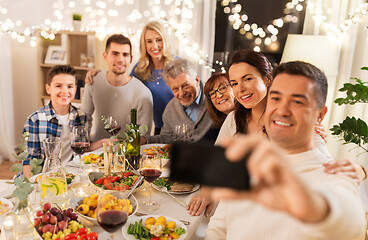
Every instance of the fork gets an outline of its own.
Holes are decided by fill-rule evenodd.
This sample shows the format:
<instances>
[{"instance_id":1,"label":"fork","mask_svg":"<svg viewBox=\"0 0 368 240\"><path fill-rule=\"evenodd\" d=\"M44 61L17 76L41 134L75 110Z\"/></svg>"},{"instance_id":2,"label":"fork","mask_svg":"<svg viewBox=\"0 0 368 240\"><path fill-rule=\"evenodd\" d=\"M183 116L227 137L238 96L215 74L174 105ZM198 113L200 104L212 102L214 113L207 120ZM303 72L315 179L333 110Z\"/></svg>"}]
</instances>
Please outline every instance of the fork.
<instances>
[{"instance_id":1,"label":"fork","mask_svg":"<svg viewBox=\"0 0 368 240\"><path fill-rule=\"evenodd\" d=\"M138 212L136 212L135 215L139 217L140 216L146 216L149 214ZM179 219L179 221L180 221L185 225L190 225L190 222L188 221Z\"/></svg>"},{"instance_id":2,"label":"fork","mask_svg":"<svg viewBox=\"0 0 368 240\"><path fill-rule=\"evenodd\" d=\"M181 206L186 207L187 205L186 203L172 195L172 194L168 192L167 188L164 186L157 186L158 190L162 191L168 194L169 195L181 205Z\"/></svg>"}]
</instances>

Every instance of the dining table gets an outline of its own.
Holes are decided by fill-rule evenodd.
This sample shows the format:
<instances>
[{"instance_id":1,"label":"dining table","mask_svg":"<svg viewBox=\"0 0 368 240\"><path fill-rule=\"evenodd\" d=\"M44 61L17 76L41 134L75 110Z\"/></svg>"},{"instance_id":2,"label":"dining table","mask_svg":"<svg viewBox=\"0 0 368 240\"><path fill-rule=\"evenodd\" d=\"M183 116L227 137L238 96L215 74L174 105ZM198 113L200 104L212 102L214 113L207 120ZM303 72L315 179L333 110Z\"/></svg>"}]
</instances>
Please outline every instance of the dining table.
<instances>
[{"instance_id":1,"label":"dining table","mask_svg":"<svg viewBox=\"0 0 368 240\"><path fill-rule=\"evenodd\" d=\"M203 213L199 216L191 216L188 212L185 207L180 204L167 193L151 188L151 194L152 200L159 203L160 207L156 210L150 211L146 211L141 208L143 202L148 200L149 196L149 184L145 181L142 186L136 189L133 193L138 202L138 208L135 214L141 216L147 214L147 216L152 215L158 215L173 218L182 222L186 222L187 232L186 239L202 239L196 235L196 231L205 219ZM0 217L1 233L1 239L12 239L13 234L11 229L5 226L11 221L10 213L7 214ZM3 197L15 202L15 200L11 195L11 193L15 188L14 184L11 184L12 180L8 180L0 179L0 194L3 193ZM101 240L109 239L109 234L99 226L95 225L79 216L78 220L93 231L97 232ZM66 172L74 173L74 174L79 175L78 181L89 181L86 174L81 174L81 170L78 166L72 165L66 165L65 168ZM188 204L193 197L200 193L200 189L196 191L186 194L175 194L175 197L187 204ZM41 207L36 197L41 195L36 193L30 193L30 203L33 208ZM75 192L69 186L67 190L67 198L69 199L77 197ZM115 233L115 239L124 239L121 229ZM90 189L93 193L96 187L90 183ZM41 239L35 230L34 239ZM70 203L68 202L66 207L70 207Z\"/></svg>"}]
</instances>

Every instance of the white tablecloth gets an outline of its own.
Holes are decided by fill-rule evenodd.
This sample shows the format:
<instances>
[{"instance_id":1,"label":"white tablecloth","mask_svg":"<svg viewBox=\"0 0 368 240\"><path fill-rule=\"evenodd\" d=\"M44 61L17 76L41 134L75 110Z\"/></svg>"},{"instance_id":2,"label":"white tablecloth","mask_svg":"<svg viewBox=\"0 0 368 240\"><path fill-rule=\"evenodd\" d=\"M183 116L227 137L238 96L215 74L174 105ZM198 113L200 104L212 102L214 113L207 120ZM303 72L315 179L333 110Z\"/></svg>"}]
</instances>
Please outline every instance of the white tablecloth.
<instances>
[{"instance_id":1,"label":"white tablecloth","mask_svg":"<svg viewBox=\"0 0 368 240\"><path fill-rule=\"evenodd\" d=\"M203 214L200 216L190 216L185 208L183 207L172 198L165 193L156 190L152 188L152 200L153 200L161 204L160 208L156 210L151 212L147 212L139 208L138 207L138 212L147 214L167 216L181 220L185 220L191 223L187 226L188 230L188 234L186 239L195 239L195 233L202 220L204 219ZM142 205L144 201L148 200L149 196L149 186L146 182L145 184L134 192L134 196L137 198L139 205ZM99 235L99 239L108 239L109 235L99 226L89 225L92 231L96 231ZM193 196L199 194L200 190L191 194L179 195L175 195L188 204ZM115 235L117 239L123 239L121 231L118 231ZM8 186L4 182L10 180L0 180L0 186ZM11 235L11 231L5 231L8 240ZM0 224L2 224L6 216L0 217ZM68 187L68 195L73 196L72 192Z\"/></svg>"}]
</instances>

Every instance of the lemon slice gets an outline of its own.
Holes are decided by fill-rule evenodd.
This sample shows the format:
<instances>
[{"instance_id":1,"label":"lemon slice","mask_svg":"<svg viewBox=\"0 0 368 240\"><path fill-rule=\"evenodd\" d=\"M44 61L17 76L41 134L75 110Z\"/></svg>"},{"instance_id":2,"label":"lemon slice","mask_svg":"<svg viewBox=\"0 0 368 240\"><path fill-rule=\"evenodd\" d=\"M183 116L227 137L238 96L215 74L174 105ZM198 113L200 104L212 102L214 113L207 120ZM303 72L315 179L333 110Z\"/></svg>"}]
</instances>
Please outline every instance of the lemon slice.
<instances>
[{"instance_id":1,"label":"lemon slice","mask_svg":"<svg viewBox=\"0 0 368 240\"><path fill-rule=\"evenodd\" d=\"M43 181L41 185L42 197L43 198L44 198L48 189L52 192L55 196L60 195L66 192L66 181L60 178L48 178Z\"/></svg>"}]
</instances>

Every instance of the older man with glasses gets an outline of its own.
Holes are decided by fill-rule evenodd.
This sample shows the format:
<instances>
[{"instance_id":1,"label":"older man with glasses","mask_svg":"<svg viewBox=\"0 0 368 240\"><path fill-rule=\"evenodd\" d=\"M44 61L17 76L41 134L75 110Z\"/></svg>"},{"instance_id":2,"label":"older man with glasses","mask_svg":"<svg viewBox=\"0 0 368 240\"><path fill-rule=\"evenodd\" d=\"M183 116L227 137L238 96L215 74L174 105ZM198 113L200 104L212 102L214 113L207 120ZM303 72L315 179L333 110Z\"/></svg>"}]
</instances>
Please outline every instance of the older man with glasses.
<instances>
[{"instance_id":1,"label":"older man with glasses","mask_svg":"<svg viewBox=\"0 0 368 240\"><path fill-rule=\"evenodd\" d=\"M203 85L193 67L186 59L176 59L165 67L163 74L165 81L172 91L175 97L169 102L164 111L163 116L163 126L160 135L141 137L141 144L152 143L173 143L177 124L178 126L183 124L187 126L188 133L190 136L190 141L208 140L213 142L217 136L216 134L212 134L212 125L213 125L205 105L205 97L203 93Z\"/></svg>"}]
</instances>

